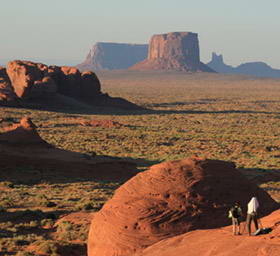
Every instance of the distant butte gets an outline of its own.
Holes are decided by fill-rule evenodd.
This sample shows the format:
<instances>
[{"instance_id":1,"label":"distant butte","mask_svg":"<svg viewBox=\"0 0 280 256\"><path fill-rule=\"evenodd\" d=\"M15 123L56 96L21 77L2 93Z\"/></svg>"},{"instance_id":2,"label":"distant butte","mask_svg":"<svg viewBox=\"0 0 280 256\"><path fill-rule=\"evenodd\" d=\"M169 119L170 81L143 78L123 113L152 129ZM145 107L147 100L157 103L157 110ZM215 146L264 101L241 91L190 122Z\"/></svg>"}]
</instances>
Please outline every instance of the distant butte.
<instances>
[{"instance_id":1,"label":"distant butte","mask_svg":"<svg viewBox=\"0 0 280 256\"><path fill-rule=\"evenodd\" d=\"M222 55L218 55L214 52L213 51L211 61L207 64L209 67L218 72L221 73L238 74L247 75L259 77L263 77L280 78L280 71L279 69L275 69L263 62L251 62L240 64L239 66L235 67L225 64Z\"/></svg>"},{"instance_id":2,"label":"distant butte","mask_svg":"<svg viewBox=\"0 0 280 256\"><path fill-rule=\"evenodd\" d=\"M156 35L152 36L150 41L149 46L148 58L141 62L134 65L129 69L138 70L172 70L192 72L216 72L200 61L199 45L198 36L196 33L188 32L171 32L171 33Z\"/></svg>"},{"instance_id":3,"label":"distant butte","mask_svg":"<svg viewBox=\"0 0 280 256\"><path fill-rule=\"evenodd\" d=\"M117 43L97 42L92 48L88 54L84 62L76 66L81 70L109 70L122 69L126 69L138 62L142 61L147 57L148 49L148 44L137 44Z\"/></svg>"}]
</instances>

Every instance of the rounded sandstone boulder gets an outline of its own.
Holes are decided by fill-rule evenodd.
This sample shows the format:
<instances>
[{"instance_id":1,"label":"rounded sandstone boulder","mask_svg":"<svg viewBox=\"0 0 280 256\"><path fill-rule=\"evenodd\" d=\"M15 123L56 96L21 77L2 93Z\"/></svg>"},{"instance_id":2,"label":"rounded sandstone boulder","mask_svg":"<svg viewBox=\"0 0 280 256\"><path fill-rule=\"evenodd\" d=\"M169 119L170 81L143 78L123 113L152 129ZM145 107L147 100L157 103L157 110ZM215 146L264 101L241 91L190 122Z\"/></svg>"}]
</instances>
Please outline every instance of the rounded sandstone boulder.
<instances>
[{"instance_id":1,"label":"rounded sandstone boulder","mask_svg":"<svg viewBox=\"0 0 280 256\"><path fill-rule=\"evenodd\" d=\"M244 209L251 196L257 196L262 206L263 214L267 214L277 208L277 204L267 193L248 181L235 167L234 163L216 160L206 160L194 158L177 161L172 161L152 166L150 169L135 176L118 189L112 199L105 204L92 221L88 239L88 256L129 256L163 239L171 237L196 229L200 229L220 227L228 224L227 211L235 201L240 201Z\"/></svg>"}]
</instances>

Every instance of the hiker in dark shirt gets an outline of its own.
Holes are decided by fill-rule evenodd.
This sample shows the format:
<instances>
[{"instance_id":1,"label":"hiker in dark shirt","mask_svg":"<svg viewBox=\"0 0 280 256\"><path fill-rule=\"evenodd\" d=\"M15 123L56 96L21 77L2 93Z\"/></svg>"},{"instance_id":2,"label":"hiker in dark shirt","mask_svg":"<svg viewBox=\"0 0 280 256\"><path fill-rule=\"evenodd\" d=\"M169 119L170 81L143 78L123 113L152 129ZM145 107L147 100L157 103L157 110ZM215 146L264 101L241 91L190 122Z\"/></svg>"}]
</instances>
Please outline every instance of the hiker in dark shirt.
<instances>
[{"instance_id":1,"label":"hiker in dark shirt","mask_svg":"<svg viewBox=\"0 0 280 256\"><path fill-rule=\"evenodd\" d=\"M233 207L229 210L229 214L228 217L232 219L233 231L233 235L241 235L240 229L240 225L242 214L242 210L239 203L240 202L236 202Z\"/></svg>"}]
</instances>

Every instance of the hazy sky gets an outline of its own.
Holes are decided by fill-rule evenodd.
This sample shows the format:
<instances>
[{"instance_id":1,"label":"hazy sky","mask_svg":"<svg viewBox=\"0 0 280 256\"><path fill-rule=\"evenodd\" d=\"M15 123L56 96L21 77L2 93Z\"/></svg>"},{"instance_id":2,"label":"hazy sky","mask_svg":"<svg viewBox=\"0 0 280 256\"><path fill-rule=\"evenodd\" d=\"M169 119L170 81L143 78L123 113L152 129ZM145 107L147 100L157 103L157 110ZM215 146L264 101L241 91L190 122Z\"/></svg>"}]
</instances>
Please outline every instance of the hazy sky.
<instances>
[{"instance_id":1,"label":"hazy sky","mask_svg":"<svg viewBox=\"0 0 280 256\"><path fill-rule=\"evenodd\" d=\"M242 62L263 61L276 68L280 68L280 0L190 0L58 0L0 0L0 63L8 59L30 59L43 61L73 63L79 63L84 59L91 46L98 41L138 43L148 43L150 37L155 34L177 31L191 31L199 34L201 58L204 62L209 61L212 51L223 54L226 64L238 65Z\"/></svg>"}]
</instances>

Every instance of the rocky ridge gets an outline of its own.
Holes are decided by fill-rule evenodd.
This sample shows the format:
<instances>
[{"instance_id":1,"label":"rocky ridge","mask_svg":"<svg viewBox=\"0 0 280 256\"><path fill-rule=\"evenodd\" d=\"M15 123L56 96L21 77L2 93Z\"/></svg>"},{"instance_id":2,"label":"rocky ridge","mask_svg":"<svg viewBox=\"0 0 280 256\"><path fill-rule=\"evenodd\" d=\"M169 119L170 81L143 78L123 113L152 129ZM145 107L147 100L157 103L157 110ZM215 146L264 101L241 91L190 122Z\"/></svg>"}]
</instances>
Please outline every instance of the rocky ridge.
<instances>
[{"instance_id":1,"label":"rocky ridge","mask_svg":"<svg viewBox=\"0 0 280 256\"><path fill-rule=\"evenodd\" d=\"M121 108L128 109L142 109L136 105L121 98L114 98L105 93L101 93L101 87L100 82L95 73L88 71L80 72L76 67L61 66L48 66L44 64L27 61L16 60L8 63L6 68L0 68L0 104L5 105L16 104L20 101L31 101L35 99L52 99L58 94L73 98L91 105Z\"/></svg>"}]
</instances>

